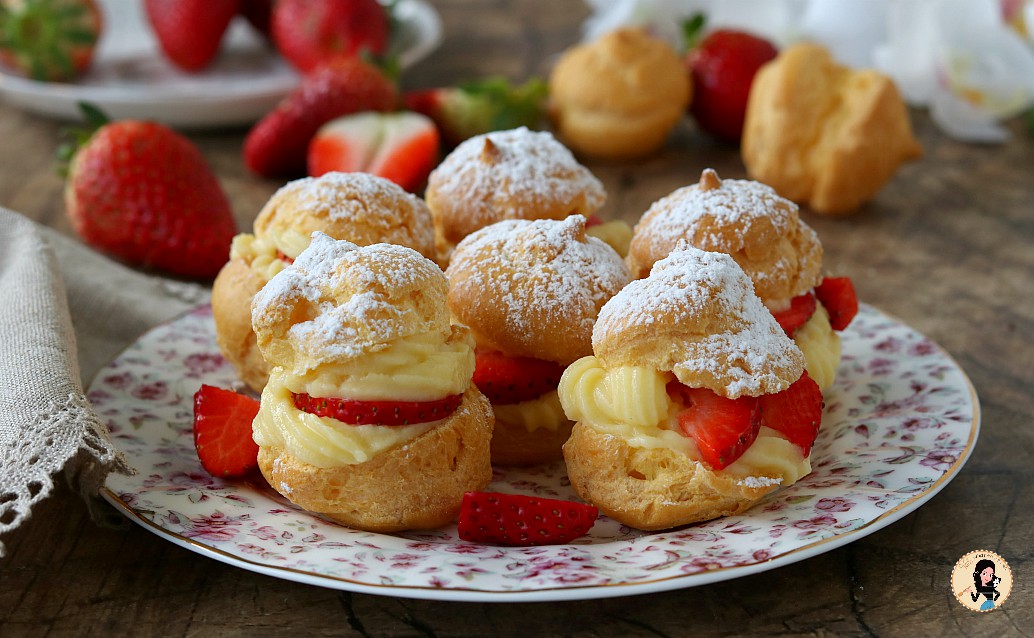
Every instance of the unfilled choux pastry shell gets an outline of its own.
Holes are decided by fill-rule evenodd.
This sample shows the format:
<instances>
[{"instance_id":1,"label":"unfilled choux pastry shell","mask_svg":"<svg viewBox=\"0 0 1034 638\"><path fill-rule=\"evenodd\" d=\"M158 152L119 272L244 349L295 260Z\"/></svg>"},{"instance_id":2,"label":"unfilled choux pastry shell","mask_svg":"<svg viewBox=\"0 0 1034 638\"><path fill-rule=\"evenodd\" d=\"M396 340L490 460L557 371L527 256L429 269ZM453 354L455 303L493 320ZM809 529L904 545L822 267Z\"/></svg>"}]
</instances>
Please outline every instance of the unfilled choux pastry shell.
<instances>
[{"instance_id":1,"label":"unfilled choux pastry shell","mask_svg":"<svg viewBox=\"0 0 1034 638\"><path fill-rule=\"evenodd\" d=\"M627 260L634 278L646 277L654 263L669 254L682 239L703 250L730 254L754 283L756 293L765 301L785 301L809 291L820 282L823 250L818 236L800 217L797 205L779 195L770 187L757 181L722 179L711 169L704 169L699 183L681 188L653 203L636 225Z\"/></svg>"},{"instance_id":2,"label":"unfilled choux pastry shell","mask_svg":"<svg viewBox=\"0 0 1034 638\"><path fill-rule=\"evenodd\" d=\"M811 43L800 43L787 48L759 70L754 79L749 97L741 149L743 160L751 177L771 185L782 195L821 213L836 214L852 212L872 197L894 174L902 163L920 157L922 149L912 132L907 109L893 80L873 70L854 70L838 65L823 46Z\"/></svg>"},{"instance_id":3,"label":"unfilled choux pastry shell","mask_svg":"<svg viewBox=\"0 0 1034 638\"><path fill-rule=\"evenodd\" d=\"M424 201L389 180L365 173L330 172L318 177L307 177L287 183L270 198L254 222L254 234L259 237L293 231L308 237L317 230L337 239L344 239L361 246L379 243L390 243L409 247L431 259L436 258L433 225L430 211Z\"/></svg>"},{"instance_id":4,"label":"unfilled choux pastry shell","mask_svg":"<svg viewBox=\"0 0 1034 638\"><path fill-rule=\"evenodd\" d=\"M720 395L730 398L777 393L787 388L802 375L805 365L804 356L787 336L754 292L752 282L729 255L703 251L683 243L666 257L656 263L647 278L633 281L610 300L602 309L593 330L592 343L595 354L604 367L645 366L661 371L671 371L686 386L708 388Z\"/></svg>"},{"instance_id":5,"label":"unfilled choux pastry shell","mask_svg":"<svg viewBox=\"0 0 1034 638\"><path fill-rule=\"evenodd\" d=\"M290 496L290 500L301 507L319 513L345 525L369 531L386 533L410 529L429 529L439 527L456 519L464 491L483 490L492 479L489 450L493 419L488 400L473 385L464 395L462 405L442 423L402 445L362 463L334 468L320 468L301 461L278 448L260 447L258 459L260 469L270 485Z\"/></svg>"},{"instance_id":6,"label":"unfilled choux pastry shell","mask_svg":"<svg viewBox=\"0 0 1034 638\"><path fill-rule=\"evenodd\" d=\"M433 216L440 264L447 265L456 244L469 234L496 222L511 219L561 219L577 213L589 217L603 205L606 195L602 183L548 132L537 132L522 128L495 132L470 138L454 149L430 175L425 195Z\"/></svg>"},{"instance_id":7,"label":"unfilled choux pastry shell","mask_svg":"<svg viewBox=\"0 0 1034 638\"><path fill-rule=\"evenodd\" d=\"M280 272L255 296L252 306L252 322L263 357L273 366L281 366L297 375L325 364L343 363L375 353L394 340L417 334L438 332L444 336L451 334L449 311L446 304L447 280L437 265L411 248L389 244L377 244L361 247L346 241L337 241L317 231L308 247L290 267Z\"/></svg>"},{"instance_id":8,"label":"unfilled choux pastry shell","mask_svg":"<svg viewBox=\"0 0 1034 638\"><path fill-rule=\"evenodd\" d=\"M692 522L741 513L756 503L762 496L778 487L779 481L746 481L713 472L684 454L668 448L635 448L619 437L602 433L583 423L577 423L563 449L567 470L572 486L580 498L597 506L604 514L625 525L644 530L665 529Z\"/></svg>"},{"instance_id":9,"label":"unfilled choux pastry shell","mask_svg":"<svg viewBox=\"0 0 1034 638\"><path fill-rule=\"evenodd\" d=\"M469 236L458 245L446 274L449 280L448 303L455 320L471 328L479 345L509 355L549 360L565 365L592 352L592 328L601 307L629 281L628 271L620 256L601 240L585 235L585 217L577 215L561 220L510 220L491 225Z\"/></svg>"},{"instance_id":10,"label":"unfilled choux pastry shell","mask_svg":"<svg viewBox=\"0 0 1034 638\"><path fill-rule=\"evenodd\" d=\"M661 147L674 127L683 116L691 98L691 86L684 62L668 43L636 28L614 30L594 41L573 47L564 53L553 69L549 80L551 100L550 115L561 139L577 153L599 158L626 159L647 155Z\"/></svg>"}]
</instances>

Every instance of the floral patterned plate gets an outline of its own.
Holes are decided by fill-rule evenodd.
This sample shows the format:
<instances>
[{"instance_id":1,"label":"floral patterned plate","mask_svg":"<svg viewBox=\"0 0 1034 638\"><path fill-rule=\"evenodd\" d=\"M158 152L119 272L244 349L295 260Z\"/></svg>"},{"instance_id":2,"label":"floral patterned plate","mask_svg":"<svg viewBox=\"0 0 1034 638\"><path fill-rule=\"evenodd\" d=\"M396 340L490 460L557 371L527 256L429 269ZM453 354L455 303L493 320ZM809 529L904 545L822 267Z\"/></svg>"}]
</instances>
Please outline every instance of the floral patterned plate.
<instances>
[{"instance_id":1,"label":"floral patterned plate","mask_svg":"<svg viewBox=\"0 0 1034 638\"><path fill-rule=\"evenodd\" d=\"M212 478L201 468L192 444L192 396L202 382L227 387L238 385L233 368L217 352L210 306L203 306L147 333L97 375L88 396L139 475L109 477L104 496L136 523L179 545L238 567L294 581L359 592L428 599L475 601L567 600L637 594L688 587L743 576L802 560L854 541L897 520L924 504L957 474L975 446L979 428L978 398L962 369L934 343L898 321L866 305L844 335L844 356L835 386L827 393L823 427L813 451L813 472L794 486L775 492L745 514L658 533L637 532L601 516L589 534L571 545L506 549L459 541L455 525L428 532L388 535L353 531L296 508L259 480L231 481ZM491 490L575 499L561 464L522 470L497 470Z\"/></svg>"}]
</instances>

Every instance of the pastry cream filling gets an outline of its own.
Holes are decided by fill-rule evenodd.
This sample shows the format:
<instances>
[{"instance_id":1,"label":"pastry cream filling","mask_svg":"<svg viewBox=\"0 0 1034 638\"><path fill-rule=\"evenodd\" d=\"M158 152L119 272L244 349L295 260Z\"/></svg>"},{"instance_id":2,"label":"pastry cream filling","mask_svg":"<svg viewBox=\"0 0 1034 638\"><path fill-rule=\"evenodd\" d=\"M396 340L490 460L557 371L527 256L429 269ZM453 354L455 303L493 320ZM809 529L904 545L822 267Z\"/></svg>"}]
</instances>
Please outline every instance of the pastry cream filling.
<instances>
[{"instance_id":1,"label":"pastry cream filling","mask_svg":"<svg viewBox=\"0 0 1034 638\"><path fill-rule=\"evenodd\" d=\"M347 424L330 417L321 417L296 409L294 402L294 393L305 393L314 397L339 398L360 400L431 401L462 393L469 387L475 363L469 336L446 340L438 333L425 333L396 340L374 354L349 363L321 366L318 372L295 375L281 367L274 368L262 395L260 410L253 423L253 437L258 445L280 447L296 458L315 466L326 468L362 463L435 427L441 420L409 425L363 425Z\"/></svg>"},{"instance_id":2,"label":"pastry cream filling","mask_svg":"<svg viewBox=\"0 0 1034 638\"><path fill-rule=\"evenodd\" d=\"M794 341L805 357L808 374L818 385L824 391L833 385L841 356L841 338L831 327L828 313L820 302L811 318L794 332Z\"/></svg>"},{"instance_id":3,"label":"pastry cream filling","mask_svg":"<svg viewBox=\"0 0 1034 638\"><path fill-rule=\"evenodd\" d=\"M590 236L598 238L610 246L623 258L628 255L629 249L633 234L632 228L628 223L621 220L617 220L586 227L586 234Z\"/></svg>"},{"instance_id":4,"label":"pastry cream filling","mask_svg":"<svg viewBox=\"0 0 1034 638\"><path fill-rule=\"evenodd\" d=\"M440 421L400 426L350 425L328 417L321 417L298 410L294 404L293 395L285 382L288 373L278 366L271 374L269 382L263 390L259 412L253 422L253 438L259 446L280 448L299 460L321 468L330 468L362 463L435 427Z\"/></svg>"},{"instance_id":5,"label":"pastry cream filling","mask_svg":"<svg viewBox=\"0 0 1034 638\"><path fill-rule=\"evenodd\" d=\"M321 365L318 369L299 376L285 374L283 381L289 391L318 397L333 397L360 400L431 401L466 392L473 374L476 360L469 339L444 340L440 334L426 333L395 340L376 354L345 363Z\"/></svg>"},{"instance_id":6,"label":"pastry cream filling","mask_svg":"<svg viewBox=\"0 0 1034 638\"><path fill-rule=\"evenodd\" d=\"M231 246L230 259L242 259L258 274L268 280L285 268L288 264L278 256L278 251L293 259L308 247L311 238L293 229L288 229L281 233L270 231L266 237L260 237L246 233L236 235L233 239Z\"/></svg>"},{"instance_id":7,"label":"pastry cream filling","mask_svg":"<svg viewBox=\"0 0 1034 638\"><path fill-rule=\"evenodd\" d=\"M640 366L628 366L604 369L593 355L578 360L565 370L558 388L561 403L569 419L585 423L600 432L620 437L630 446L648 449L669 448L685 454L696 461L700 456L693 438L681 434L677 420L679 405L668 398L666 384L674 378L672 374ZM770 428L762 427L756 440L737 461L717 472L739 477L779 477L784 485L792 484L811 471L810 462L798 447Z\"/></svg>"},{"instance_id":8,"label":"pastry cream filling","mask_svg":"<svg viewBox=\"0 0 1034 638\"><path fill-rule=\"evenodd\" d=\"M503 424L514 427L524 427L529 433L539 429L555 431L564 424L568 422L557 391L553 390L537 398L513 404L492 404L497 424Z\"/></svg>"}]
</instances>

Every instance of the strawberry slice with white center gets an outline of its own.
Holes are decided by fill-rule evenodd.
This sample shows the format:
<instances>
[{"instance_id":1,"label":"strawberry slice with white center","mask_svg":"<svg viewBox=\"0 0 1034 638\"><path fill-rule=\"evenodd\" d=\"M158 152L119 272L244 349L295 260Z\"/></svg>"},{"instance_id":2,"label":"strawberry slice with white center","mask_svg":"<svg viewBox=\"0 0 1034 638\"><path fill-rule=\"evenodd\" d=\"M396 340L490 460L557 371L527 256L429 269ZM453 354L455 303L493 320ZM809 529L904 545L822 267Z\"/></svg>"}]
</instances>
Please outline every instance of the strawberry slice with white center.
<instances>
[{"instance_id":1,"label":"strawberry slice with white center","mask_svg":"<svg viewBox=\"0 0 1034 638\"><path fill-rule=\"evenodd\" d=\"M795 331L806 323L812 316L817 308L817 304L815 296L810 292L793 298L790 303L790 307L780 312L773 312L773 314L779 324L784 330L786 334L792 338Z\"/></svg>"},{"instance_id":2,"label":"strawberry slice with white center","mask_svg":"<svg viewBox=\"0 0 1034 638\"><path fill-rule=\"evenodd\" d=\"M335 119L322 126L308 146L308 175L316 177L332 171L343 172L365 172L388 179L411 192L415 192L423 185L438 159L440 142L438 131L433 121L421 114L413 112L381 113L371 111L346 116Z\"/></svg>"},{"instance_id":3,"label":"strawberry slice with white center","mask_svg":"<svg viewBox=\"0 0 1034 638\"><path fill-rule=\"evenodd\" d=\"M461 405L463 398L462 394L451 395L439 400L413 402L409 401L365 401L337 398L313 397L305 393L293 393L294 403L297 409L317 416L333 418L346 424L359 425L375 425L396 426L431 422L449 417Z\"/></svg>"},{"instance_id":4,"label":"strawberry slice with white center","mask_svg":"<svg viewBox=\"0 0 1034 638\"><path fill-rule=\"evenodd\" d=\"M678 414L678 424L685 435L695 440L702 460L712 470L721 470L737 460L757 438L761 424L761 412L759 408L759 400L755 397L742 397L735 399L723 397L706 388L691 388L677 381L672 381L667 386L668 394L683 404L684 408Z\"/></svg>"},{"instance_id":5,"label":"strawberry slice with white center","mask_svg":"<svg viewBox=\"0 0 1034 638\"><path fill-rule=\"evenodd\" d=\"M818 385L805 371L800 378L787 389L781 392L760 397L761 418L764 425L781 433L791 442L801 448L806 457L809 454L820 427L823 408L823 397Z\"/></svg>"},{"instance_id":6,"label":"strawberry slice with white center","mask_svg":"<svg viewBox=\"0 0 1034 638\"><path fill-rule=\"evenodd\" d=\"M598 509L594 506L576 502L512 494L483 492L466 492L463 497L458 523L458 535L464 541L514 546L565 544L585 534L594 524L598 516Z\"/></svg>"},{"instance_id":7,"label":"strawberry slice with white center","mask_svg":"<svg viewBox=\"0 0 1034 638\"><path fill-rule=\"evenodd\" d=\"M473 381L482 393L494 404L512 404L535 399L557 388L565 367L555 362L526 357L510 357L496 351L479 349L475 351L476 363Z\"/></svg>"},{"instance_id":8,"label":"strawberry slice with white center","mask_svg":"<svg viewBox=\"0 0 1034 638\"><path fill-rule=\"evenodd\" d=\"M831 327L835 330L845 330L858 312L858 298L852 280L848 277L826 277L815 290L815 294L829 313Z\"/></svg>"}]
</instances>

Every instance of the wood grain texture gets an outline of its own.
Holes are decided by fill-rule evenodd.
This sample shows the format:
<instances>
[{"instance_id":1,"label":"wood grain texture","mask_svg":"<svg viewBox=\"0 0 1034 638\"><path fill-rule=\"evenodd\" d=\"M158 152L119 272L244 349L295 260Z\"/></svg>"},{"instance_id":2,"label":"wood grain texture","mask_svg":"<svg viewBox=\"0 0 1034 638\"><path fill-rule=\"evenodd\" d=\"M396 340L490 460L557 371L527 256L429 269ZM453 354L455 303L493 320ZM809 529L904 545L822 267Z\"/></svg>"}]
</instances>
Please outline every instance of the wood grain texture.
<instances>
[{"instance_id":1,"label":"wood grain texture","mask_svg":"<svg viewBox=\"0 0 1034 638\"><path fill-rule=\"evenodd\" d=\"M823 238L828 270L853 276L862 299L898 317L944 346L970 375L983 405L983 427L979 443L965 470L929 503L905 519L846 547L766 573L704 587L650 595L570 603L480 604L429 602L338 592L253 574L181 549L133 525L112 529L94 526L78 496L61 486L24 527L6 538L10 555L0 562L0 636L300 636L619 636L839 636L1028 635L1034 632L1034 344L1034 140L1018 121L1009 123L1014 136L1002 146L967 145L945 137L923 112L915 112L912 120L926 151L922 159L904 167L860 214L834 219L803 213ZM575 40L586 9L582 3L545 0L433 0L444 18L445 42L432 57L404 73L403 82L409 88L436 86L497 73L516 80L547 72L558 53ZM724 178L746 176L737 151L700 135L687 119L660 153L635 164L588 163L610 192L604 216L635 221L653 200L697 179L703 167L715 167ZM71 235L63 210L61 180L50 171L61 125L0 105L0 203ZM1018 581L1008 602L993 614L974 614L957 605L948 587L951 568L960 555L977 548L993 549L1009 560ZM190 135L211 163L232 202L240 226L247 229L264 202L280 184L250 176L239 159L243 130Z\"/></svg>"}]
</instances>

